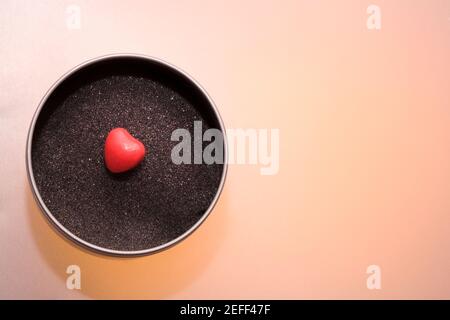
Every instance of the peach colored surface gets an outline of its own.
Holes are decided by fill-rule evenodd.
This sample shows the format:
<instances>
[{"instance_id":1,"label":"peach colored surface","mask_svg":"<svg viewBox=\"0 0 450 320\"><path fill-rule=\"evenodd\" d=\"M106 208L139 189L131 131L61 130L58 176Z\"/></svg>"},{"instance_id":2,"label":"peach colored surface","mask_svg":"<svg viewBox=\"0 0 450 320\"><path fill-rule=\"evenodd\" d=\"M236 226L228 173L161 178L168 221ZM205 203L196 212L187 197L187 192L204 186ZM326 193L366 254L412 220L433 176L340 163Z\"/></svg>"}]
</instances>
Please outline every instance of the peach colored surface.
<instances>
[{"instance_id":1,"label":"peach colored surface","mask_svg":"<svg viewBox=\"0 0 450 320\"><path fill-rule=\"evenodd\" d=\"M289 298L450 298L450 1L207 1L0 1L0 298ZM48 225L32 198L26 177L24 154L27 129L34 111L45 92L68 69L89 58L116 52L144 53L164 59L187 71L203 85L218 105L227 128L280 128L280 172L274 176L261 176L256 166L231 165L223 194L216 208L204 224L187 240L163 253L141 258L123 259L100 256L85 251L65 240ZM382 30L373 32L366 28L366 7L372 3L380 5L382 14ZM66 266L78 264L82 271L82 291L66 290ZM366 289L366 267L372 264L380 265L382 272L382 290ZM66 6L72 3L81 7L81 30L69 30L66 26Z\"/></svg>"}]
</instances>

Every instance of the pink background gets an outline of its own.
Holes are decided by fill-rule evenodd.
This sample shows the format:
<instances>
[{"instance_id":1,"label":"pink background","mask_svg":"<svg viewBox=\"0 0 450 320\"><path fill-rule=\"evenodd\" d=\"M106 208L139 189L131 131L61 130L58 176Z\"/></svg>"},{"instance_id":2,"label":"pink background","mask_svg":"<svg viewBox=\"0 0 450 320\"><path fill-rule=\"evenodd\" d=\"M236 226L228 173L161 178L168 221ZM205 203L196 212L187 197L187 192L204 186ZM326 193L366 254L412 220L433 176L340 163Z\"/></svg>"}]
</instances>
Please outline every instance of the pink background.
<instances>
[{"instance_id":1,"label":"pink background","mask_svg":"<svg viewBox=\"0 0 450 320\"><path fill-rule=\"evenodd\" d=\"M331 298L450 298L450 62L450 1L225 1L3 1L0 6L0 298L272 298L276 299ZM231 165L224 191L216 208L204 224L187 240L165 252L143 258L123 259L100 256L85 251L65 240L49 226L32 199L25 171L25 140L32 115L44 93L67 70L89 58L116 52L143 53L166 60L188 72L204 86L218 106L228 128L280 128L280 172L274 176L260 176L258 166ZM78 264L82 271L82 290L66 290L66 269L69 264ZM367 8L372 3L381 7L383 27L378 31L366 29ZM382 274L382 290L367 290L366 267L379 264ZM81 7L81 30L71 30L66 27L66 8L70 3Z\"/></svg>"}]
</instances>

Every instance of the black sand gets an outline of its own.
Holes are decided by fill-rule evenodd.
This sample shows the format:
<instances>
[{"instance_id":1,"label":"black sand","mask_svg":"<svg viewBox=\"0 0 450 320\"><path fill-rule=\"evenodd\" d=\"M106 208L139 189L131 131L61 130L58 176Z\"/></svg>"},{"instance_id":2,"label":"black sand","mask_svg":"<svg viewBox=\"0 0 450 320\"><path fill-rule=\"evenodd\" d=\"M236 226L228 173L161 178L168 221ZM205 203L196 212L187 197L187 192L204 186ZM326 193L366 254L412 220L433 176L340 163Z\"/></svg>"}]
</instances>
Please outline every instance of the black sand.
<instances>
[{"instance_id":1,"label":"black sand","mask_svg":"<svg viewBox=\"0 0 450 320\"><path fill-rule=\"evenodd\" d=\"M186 128L193 132L194 120L203 120L203 130L213 127L219 128L217 120L211 112L207 101L201 93L181 76L170 74L163 67L146 65L139 61L125 59L120 62L104 62L83 70L62 83L46 103L38 119L32 147L32 166L37 187L45 204L57 220L66 228L80 238L95 245L110 249L125 251L149 249L168 242L183 234L200 219L211 203L219 187L223 165L174 165L170 158L172 147L178 143L170 140L172 131L178 128ZM103 155L105 139L109 131L116 127L123 127L145 144L147 153L141 165L129 172L117 175L112 174L105 168Z\"/></svg>"}]
</instances>

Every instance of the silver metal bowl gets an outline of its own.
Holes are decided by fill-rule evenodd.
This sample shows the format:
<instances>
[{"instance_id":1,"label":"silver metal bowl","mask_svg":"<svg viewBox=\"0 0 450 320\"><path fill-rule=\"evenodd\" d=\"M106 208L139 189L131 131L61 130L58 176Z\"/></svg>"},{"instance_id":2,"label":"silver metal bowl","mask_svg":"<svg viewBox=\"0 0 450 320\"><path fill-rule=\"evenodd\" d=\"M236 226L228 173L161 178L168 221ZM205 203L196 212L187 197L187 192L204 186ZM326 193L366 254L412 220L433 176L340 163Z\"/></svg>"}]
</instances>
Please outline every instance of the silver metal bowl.
<instances>
[{"instance_id":1,"label":"silver metal bowl","mask_svg":"<svg viewBox=\"0 0 450 320\"><path fill-rule=\"evenodd\" d=\"M227 163L228 149L225 128L221 117L217 108L212 100L205 90L201 87L199 83L186 73L173 65L159 59L153 57L137 54L112 54L95 58L82 63L71 70L64 75L49 89L40 102L34 114L29 128L26 147L26 165L28 178L34 198L44 214L55 228L66 237L75 243L83 247L98 253L117 256L135 256L146 255L156 253L169 248L185 239L201 225L209 215L213 209L223 189L227 172ZM103 61L117 60L127 58L139 60L145 63L157 64L186 79L200 91L207 100L211 111L215 117L223 134L224 139L224 164L219 186L217 190L216 194L208 208L198 221L188 230L176 238L168 242L158 246L142 250L134 251L122 251L109 249L95 245L80 238L75 235L60 223L46 206L40 194L36 184L33 172L32 151L33 136L35 131L36 122L48 99L58 86L65 80L87 67Z\"/></svg>"}]
</instances>

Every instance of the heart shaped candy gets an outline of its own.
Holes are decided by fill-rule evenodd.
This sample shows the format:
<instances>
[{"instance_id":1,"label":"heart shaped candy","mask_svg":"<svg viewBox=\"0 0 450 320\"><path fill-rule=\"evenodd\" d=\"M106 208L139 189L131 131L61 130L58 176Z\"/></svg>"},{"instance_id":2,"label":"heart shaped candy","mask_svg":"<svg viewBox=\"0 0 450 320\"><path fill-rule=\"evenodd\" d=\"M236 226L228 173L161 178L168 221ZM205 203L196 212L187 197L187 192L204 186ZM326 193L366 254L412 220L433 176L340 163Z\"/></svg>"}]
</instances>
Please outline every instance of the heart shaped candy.
<instances>
[{"instance_id":1,"label":"heart shaped candy","mask_svg":"<svg viewBox=\"0 0 450 320\"><path fill-rule=\"evenodd\" d=\"M114 173L119 173L127 171L137 166L144 158L146 150L142 142L135 138L124 128L116 128L111 130L106 139L105 143L104 156L106 165L109 170Z\"/></svg>"}]
</instances>

